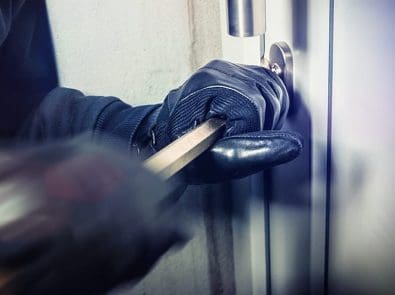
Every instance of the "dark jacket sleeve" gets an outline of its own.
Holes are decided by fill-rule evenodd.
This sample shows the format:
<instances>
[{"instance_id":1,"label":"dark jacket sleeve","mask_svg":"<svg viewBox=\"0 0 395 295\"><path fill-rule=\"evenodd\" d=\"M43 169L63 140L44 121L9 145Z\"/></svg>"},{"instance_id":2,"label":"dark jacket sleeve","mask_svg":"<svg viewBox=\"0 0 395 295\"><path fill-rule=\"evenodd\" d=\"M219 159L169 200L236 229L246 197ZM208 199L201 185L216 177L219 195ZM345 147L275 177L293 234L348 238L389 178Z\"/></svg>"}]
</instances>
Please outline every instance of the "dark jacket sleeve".
<instances>
[{"instance_id":1,"label":"dark jacket sleeve","mask_svg":"<svg viewBox=\"0 0 395 295\"><path fill-rule=\"evenodd\" d=\"M98 140L112 143L117 145L117 147L130 149L134 138L138 129L146 117L160 106L158 105L148 105L133 107L115 97L86 96L78 90L63 88L56 88L47 95L37 109L25 123L20 132L19 137L21 140L29 142L46 142L61 139L74 137L83 134L88 134Z\"/></svg>"},{"instance_id":2,"label":"dark jacket sleeve","mask_svg":"<svg viewBox=\"0 0 395 295\"><path fill-rule=\"evenodd\" d=\"M41 0L0 0L1 7L0 21L4 24L1 30L2 40L0 48L0 137L10 139L14 137L27 118L38 106L47 93L58 85L58 78L45 2Z\"/></svg>"},{"instance_id":3,"label":"dark jacket sleeve","mask_svg":"<svg viewBox=\"0 0 395 295\"><path fill-rule=\"evenodd\" d=\"M91 133L97 138L115 141L119 144L129 145L139 125L143 120L156 106L150 106L132 107L114 97L101 97L85 96L77 90L58 88L58 79L55 59L45 0L0 0L0 140L17 138L27 143L36 142L43 142L76 136L82 133Z\"/></svg>"}]
</instances>

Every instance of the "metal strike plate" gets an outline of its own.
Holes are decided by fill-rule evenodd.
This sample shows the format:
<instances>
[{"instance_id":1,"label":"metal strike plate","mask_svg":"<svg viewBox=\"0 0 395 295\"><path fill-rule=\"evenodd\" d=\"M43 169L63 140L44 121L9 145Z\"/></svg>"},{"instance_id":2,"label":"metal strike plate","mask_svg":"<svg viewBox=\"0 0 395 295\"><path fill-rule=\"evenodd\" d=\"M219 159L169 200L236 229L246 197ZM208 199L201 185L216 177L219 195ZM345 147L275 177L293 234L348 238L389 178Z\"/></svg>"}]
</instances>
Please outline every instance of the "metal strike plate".
<instances>
[{"instance_id":1,"label":"metal strike plate","mask_svg":"<svg viewBox=\"0 0 395 295\"><path fill-rule=\"evenodd\" d=\"M293 96L294 91L293 82L293 56L292 52L290 48L286 42L278 42L273 44L270 48L269 55L269 60L266 64L273 72L280 76L284 83L287 89L291 103Z\"/></svg>"}]
</instances>

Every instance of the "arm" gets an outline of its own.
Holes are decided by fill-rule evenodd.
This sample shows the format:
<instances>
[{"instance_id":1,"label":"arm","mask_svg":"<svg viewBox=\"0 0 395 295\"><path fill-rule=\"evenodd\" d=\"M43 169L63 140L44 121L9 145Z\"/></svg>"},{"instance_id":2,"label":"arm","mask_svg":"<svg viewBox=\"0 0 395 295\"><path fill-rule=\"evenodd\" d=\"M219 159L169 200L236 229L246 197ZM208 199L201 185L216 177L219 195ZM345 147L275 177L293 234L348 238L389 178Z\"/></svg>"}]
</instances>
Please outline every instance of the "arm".
<instances>
[{"instance_id":1,"label":"arm","mask_svg":"<svg viewBox=\"0 0 395 295\"><path fill-rule=\"evenodd\" d=\"M0 138L13 138L31 112L35 110L47 93L58 85L58 80L45 4L44 0L0 0L0 7L0 127Z\"/></svg>"},{"instance_id":2,"label":"arm","mask_svg":"<svg viewBox=\"0 0 395 295\"><path fill-rule=\"evenodd\" d=\"M77 135L84 132L90 132L100 137L112 133L111 140L116 140L120 143L127 145L143 117L153 110L152 106L132 108L128 105L113 97L86 97L79 91L70 89L58 88L58 79L45 1L39 0L1 0L0 5L0 94L0 137L14 138L18 133L20 139L25 142L43 142Z\"/></svg>"},{"instance_id":3,"label":"arm","mask_svg":"<svg viewBox=\"0 0 395 295\"><path fill-rule=\"evenodd\" d=\"M298 134L276 130L281 128L287 114L289 103L289 97L280 78L266 69L253 66L237 65L222 61L213 61L196 72L180 87L170 92L162 104L133 107L113 97L100 97L84 96L81 92L71 89L57 88L46 97L29 121L22 133L24 139L43 142L62 138L73 137L81 133L91 133L95 139L115 144L124 151L129 151L136 146L142 157L150 156L198 124L212 117L226 118L226 128L223 138L218 141L214 147L200 157L185 169L183 174L188 183L201 183L214 182L243 177L289 161L297 157L302 150L302 140Z\"/></svg>"},{"instance_id":4,"label":"arm","mask_svg":"<svg viewBox=\"0 0 395 295\"><path fill-rule=\"evenodd\" d=\"M134 160L105 145L93 145L81 138L20 150L15 149L0 156L0 210L12 218L2 218L0 225L0 294L103 294L122 283L140 280L164 253L173 247L180 246L189 239L189 227L182 215L178 203L173 201L174 194L178 194L178 189L169 183L165 183ZM1 277L5 270L13 270L9 277Z\"/></svg>"},{"instance_id":5,"label":"arm","mask_svg":"<svg viewBox=\"0 0 395 295\"><path fill-rule=\"evenodd\" d=\"M145 117L149 116L154 110L158 108L158 105L149 105L132 107L115 97L86 96L81 92L77 90L64 88L56 88L47 95L33 114L27 121L23 127L19 135L23 141L34 142L45 142L74 137L84 133L89 133L97 140L113 143L127 151L131 149L134 136L139 126Z\"/></svg>"},{"instance_id":6,"label":"arm","mask_svg":"<svg viewBox=\"0 0 395 295\"><path fill-rule=\"evenodd\" d=\"M208 181L213 182L218 181L218 172L206 179L207 162L215 163L211 171L221 171L224 179L246 176L257 171L292 160L300 153L302 145L299 135L270 130L280 128L287 114L288 108L288 96L281 80L271 72L260 67L237 65L221 61L213 61L198 71L179 88L169 92L162 106L142 106L134 108L113 97L87 97L77 90L58 88L50 92L57 84L56 71L47 20L44 1L27 0L14 21L14 26L3 46L1 55L10 57L0 71L1 88L6 90L5 99L1 99L2 120L7 132L11 134L19 130L20 138L25 141L42 142L73 136L87 132L102 140L115 142L128 150L133 146L138 146L138 150L144 150L143 154L149 155L164 147L194 126L211 117L221 117L227 120L225 136L210 152L194 165L191 182ZM250 150L247 158L243 155L246 150Z\"/></svg>"}]
</instances>

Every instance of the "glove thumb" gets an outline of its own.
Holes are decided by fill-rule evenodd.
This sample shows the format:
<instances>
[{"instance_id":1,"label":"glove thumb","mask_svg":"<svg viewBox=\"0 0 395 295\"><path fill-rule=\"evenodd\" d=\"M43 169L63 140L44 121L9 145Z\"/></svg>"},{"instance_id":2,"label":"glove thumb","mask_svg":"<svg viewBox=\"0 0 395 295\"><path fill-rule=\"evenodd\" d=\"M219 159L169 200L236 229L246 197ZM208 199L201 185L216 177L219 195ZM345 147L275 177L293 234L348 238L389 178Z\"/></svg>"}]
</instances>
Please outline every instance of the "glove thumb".
<instances>
[{"instance_id":1,"label":"glove thumb","mask_svg":"<svg viewBox=\"0 0 395 295\"><path fill-rule=\"evenodd\" d=\"M210 149L196 159L184 169L183 175L186 177L186 181L191 184L212 183L245 177L263 170L269 168L288 162L296 158L301 153L303 146L302 136L297 133L272 130L265 130L263 131L248 133L226 137L221 139Z\"/></svg>"}]
</instances>

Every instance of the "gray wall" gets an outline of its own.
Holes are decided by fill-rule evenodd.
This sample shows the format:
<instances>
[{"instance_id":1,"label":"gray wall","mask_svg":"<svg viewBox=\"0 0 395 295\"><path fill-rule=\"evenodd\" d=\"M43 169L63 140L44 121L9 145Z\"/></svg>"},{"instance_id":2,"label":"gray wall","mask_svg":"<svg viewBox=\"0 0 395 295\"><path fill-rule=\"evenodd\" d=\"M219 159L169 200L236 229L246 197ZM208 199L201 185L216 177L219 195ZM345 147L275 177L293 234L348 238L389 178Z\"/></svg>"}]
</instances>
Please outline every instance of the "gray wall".
<instances>
[{"instance_id":1,"label":"gray wall","mask_svg":"<svg viewBox=\"0 0 395 295\"><path fill-rule=\"evenodd\" d=\"M64 86L79 89L89 94L117 96L132 104L148 104L162 101L169 90L178 87L192 72L212 59L222 57L219 2L210 0L110 0L47 0L48 4L61 83ZM209 276L210 264L207 241L209 237L207 231L216 222L204 208L207 201L198 188L191 188L181 201L186 210L194 210L195 236L182 251L168 253L145 279L132 289L127 288L120 293L138 294L210 294L211 290L216 288L215 283Z\"/></svg>"},{"instance_id":2,"label":"gray wall","mask_svg":"<svg viewBox=\"0 0 395 295\"><path fill-rule=\"evenodd\" d=\"M221 57L221 39L219 9L219 3L215 1L169 0L83 0L47 0L56 50L56 56L62 85L79 89L91 94L117 96L130 103L141 104L161 101L170 89L177 87L198 67L212 59Z\"/></svg>"}]
</instances>

